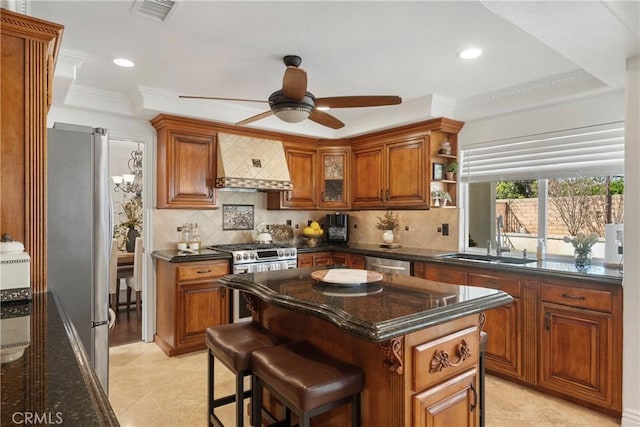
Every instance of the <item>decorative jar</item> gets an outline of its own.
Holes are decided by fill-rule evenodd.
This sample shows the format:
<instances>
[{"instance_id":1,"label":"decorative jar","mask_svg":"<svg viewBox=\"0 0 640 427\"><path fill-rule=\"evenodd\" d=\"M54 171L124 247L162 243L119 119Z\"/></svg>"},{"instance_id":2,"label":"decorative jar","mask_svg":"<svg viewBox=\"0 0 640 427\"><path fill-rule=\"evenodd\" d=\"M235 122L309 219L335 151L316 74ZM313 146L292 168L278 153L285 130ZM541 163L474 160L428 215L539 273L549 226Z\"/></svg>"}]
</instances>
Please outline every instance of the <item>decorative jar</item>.
<instances>
[{"instance_id":1,"label":"decorative jar","mask_svg":"<svg viewBox=\"0 0 640 427\"><path fill-rule=\"evenodd\" d=\"M384 230L382 238L384 243L393 243L394 241L394 235L393 230Z\"/></svg>"}]
</instances>

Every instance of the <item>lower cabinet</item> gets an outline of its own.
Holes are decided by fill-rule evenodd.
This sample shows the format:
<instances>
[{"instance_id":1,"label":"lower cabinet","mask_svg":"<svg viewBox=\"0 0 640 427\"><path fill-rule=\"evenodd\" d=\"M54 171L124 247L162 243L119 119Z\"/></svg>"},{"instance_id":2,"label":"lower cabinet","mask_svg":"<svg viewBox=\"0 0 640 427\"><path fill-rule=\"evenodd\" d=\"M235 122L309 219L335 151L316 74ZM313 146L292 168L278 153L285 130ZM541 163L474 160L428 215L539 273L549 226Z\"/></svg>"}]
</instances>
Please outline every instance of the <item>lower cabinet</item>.
<instances>
[{"instance_id":1,"label":"lower cabinet","mask_svg":"<svg viewBox=\"0 0 640 427\"><path fill-rule=\"evenodd\" d=\"M512 304L485 311L484 331L488 333L488 343L485 358L487 372L506 377L614 416L622 416L622 287L572 279L561 279L509 273L489 269L424 262L414 264L414 275L432 280L498 289L509 293L514 299Z\"/></svg>"},{"instance_id":2,"label":"lower cabinet","mask_svg":"<svg viewBox=\"0 0 640 427\"><path fill-rule=\"evenodd\" d=\"M441 426L474 427L478 425L479 400L477 384L476 385L477 369L471 369L449 380L444 383L413 396L412 400L414 422L412 426L432 427Z\"/></svg>"},{"instance_id":3,"label":"lower cabinet","mask_svg":"<svg viewBox=\"0 0 640 427\"><path fill-rule=\"evenodd\" d=\"M298 254L298 267L300 268L316 266L323 266L330 265L334 264L332 253L327 251L321 252L315 252L300 254Z\"/></svg>"},{"instance_id":4,"label":"lower cabinet","mask_svg":"<svg viewBox=\"0 0 640 427\"><path fill-rule=\"evenodd\" d=\"M344 265L349 268L356 269L365 269L365 257L362 255L350 253L334 252L332 255L334 264Z\"/></svg>"},{"instance_id":5,"label":"lower cabinet","mask_svg":"<svg viewBox=\"0 0 640 427\"><path fill-rule=\"evenodd\" d=\"M172 263L158 260L156 265L157 281L157 305L155 342L170 356L181 354L206 348L205 341L205 332L208 327L228 323L229 319L228 305L228 289L216 283L216 278L229 274L229 262L225 260L218 260L198 262Z\"/></svg>"}]
</instances>

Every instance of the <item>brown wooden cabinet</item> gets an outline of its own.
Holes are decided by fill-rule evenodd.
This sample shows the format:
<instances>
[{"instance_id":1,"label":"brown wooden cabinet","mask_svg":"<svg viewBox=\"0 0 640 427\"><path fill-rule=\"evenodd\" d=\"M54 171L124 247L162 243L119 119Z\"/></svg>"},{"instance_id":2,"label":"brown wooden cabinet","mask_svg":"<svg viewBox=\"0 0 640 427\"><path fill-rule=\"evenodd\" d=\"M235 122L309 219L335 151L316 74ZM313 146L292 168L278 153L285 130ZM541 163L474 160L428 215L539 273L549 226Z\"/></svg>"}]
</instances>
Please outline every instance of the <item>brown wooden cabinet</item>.
<instances>
[{"instance_id":1,"label":"brown wooden cabinet","mask_svg":"<svg viewBox=\"0 0 640 427\"><path fill-rule=\"evenodd\" d=\"M47 275L46 182L46 144L47 112L52 100L54 70L64 26L0 8L1 56L0 72L1 76L0 99L1 120L0 125L0 192L2 199L0 206L0 234L8 233L13 239L24 243L26 252L31 256L30 269L31 285L33 292L45 292L47 288L46 279Z\"/></svg>"},{"instance_id":2,"label":"brown wooden cabinet","mask_svg":"<svg viewBox=\"0 0 640 427\"><path fill-rule=\"evenodd\" d=\"M228 289L216 283L216 279L230 272L228 260L217 260L198 262L170 263L159 259L156 263L157 285L157 305L155 342L170 356L181 354L206 348L205 341L205 333L207 327L228 323L229 319Z\"/></svg>"},{"instance_id":3,"label":"brown wooden cabinet","mask_svg":"<svg viewBox=\"0 0 640 427\"><path fill-rule=\"evenodd\" d=\"M350 148L344 147L332 147L318 149L318 160L319 164L318 171L319 175L318 182L318 208L325 209L348 209L350 206L350 165L351 153Z\"/></svg>"},{"instance_id":4,"label":"brown wooden cabinet","mask_svg":"<svg viewBox=\"0 0 640 427\"><path fill-rule=\"evenodd\" d=\"M317 149L313 146L298 143L284 142L284 149L293 189L289 191L277 192L269 192L267 206L270 209L313 209L317 208L317 178L318 174L317 161Z\"/></svg>"},{"instance_id":5,"label":"brown wooden cabinet","mask_svg":"<svg viewBox=\"0 0 640 427\"><path fill-rule=\"evenodd\" d=\"M356 269L365 269L365 257L362 255L352 253L334 252L332 254L333 263L339 265L344 265L349 268Z\"/></svg>"},{"instance_id":6,"label":"brown wooden cabinet","mask_svg":"<svg viewBox=\"0 0 640 427\"><path fill-rule=\"evenodd\" d=\"M601 406L614 407L620 405L619 382L613 381L621 363L619 350L621 349L619 333L616 329L611 312L615 295L604 290L567 287L546 282L541 285L541 295L540 314L542 321L540 332L540 361L539 386L564 394L570 389L572 397Z\"/></svg>"},{"instance_id":7,"label":"brown wooden cabinet","mask_svg":"<svg viewBox=\"0 0 640 427\"><path fill-rule=\"evenodd\" d=\"M157 129L157 208L217 209L217 192L215 188L217 145L217 133L214 128L186 119L159 115L150 122Z\"/></svg>"},{"instance_id":8,"label":"brown wooden cabinet","mask_svg":"<svg viewBox=\"0 0 640 427\"><path fill-rule=\"evenodd\" d=\"M315 252L300 254L298 254L298 268L317 266L323 266L330 265L334 264L332 253L327 251L321 252Z\"/></svg>"},{"instance_id":9,"label":"brown wooden cabinet","mask_svg":"<svg viewBox=\"0 0 640 427\"><path fill-rule=\"evenodd\" d=\"M620 287L571 279L539 278L531 275L508 273L487 268L424 262L414 264L414 275L432 280L498 289L509 293L514 301L509 305L488 310L485 314L484 328L489 338L485 359L487 372L503 376L615 416L621 416L622 292Z\"/></svg>"},{"instance_id":10,"label":"brown wooden cabinet","mask_svg":"<svg viewBox=\"0 0 640 427\"><path fill-rule=\"evenodd\" d=\"M429 139L426 133L397 136L389 139L376 139L374 143L353 149L352 185L352 208L383 208L429 207L428 181L429 177L426 171L428 163L428 147Z\"/></svg>"}]
</instances>

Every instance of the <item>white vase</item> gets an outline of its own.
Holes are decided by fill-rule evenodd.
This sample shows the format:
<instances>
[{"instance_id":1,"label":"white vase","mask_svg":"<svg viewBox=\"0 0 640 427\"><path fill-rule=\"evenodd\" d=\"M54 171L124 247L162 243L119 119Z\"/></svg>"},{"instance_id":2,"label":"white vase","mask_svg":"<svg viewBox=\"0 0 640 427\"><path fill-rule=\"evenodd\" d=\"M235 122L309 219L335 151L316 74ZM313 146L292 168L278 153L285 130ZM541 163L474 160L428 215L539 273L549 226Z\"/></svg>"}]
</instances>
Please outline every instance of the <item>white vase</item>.
<instances>
[{"instance_id":1,"label":"white vase","mask_svg":"<svg viewBox=\"0 0 640 427\"><path fill-rule=\"evenodd\" d=\"M393 243L394 241L394 237L393 230L384 230L382 238L384 243Z\"/></svg>"}]
</instances>

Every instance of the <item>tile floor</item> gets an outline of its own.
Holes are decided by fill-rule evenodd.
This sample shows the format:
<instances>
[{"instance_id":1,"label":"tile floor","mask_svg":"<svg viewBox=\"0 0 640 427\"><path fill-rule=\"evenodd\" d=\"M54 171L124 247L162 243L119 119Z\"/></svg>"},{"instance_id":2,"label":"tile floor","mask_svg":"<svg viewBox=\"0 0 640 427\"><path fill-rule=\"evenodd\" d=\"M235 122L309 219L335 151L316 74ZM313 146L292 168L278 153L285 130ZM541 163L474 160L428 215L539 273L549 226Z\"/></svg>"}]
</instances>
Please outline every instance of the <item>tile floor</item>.
<instances>
[{"instance_id":1,"label":"tile floor","mask_svg":"<svg viewBox=\"0 0 640 427\"><path fill-rule=\"evenodd\" d=\"M207 352L203 351L169 358L155 344L141 342L110 348L110 367L109 398L122 427L155 426L206 426L207 408L206 402L207 390ZM486 381L487 418L486 427L607 427L620 425L616 420L567 402L535 392L529 389L492 376L487 376ZM216 365L217 389L227 394L233 390L235 377L222 366ZM215 411L226 425L233 426L235 417L233 404Z\"/></svg>"}]
</instances>

